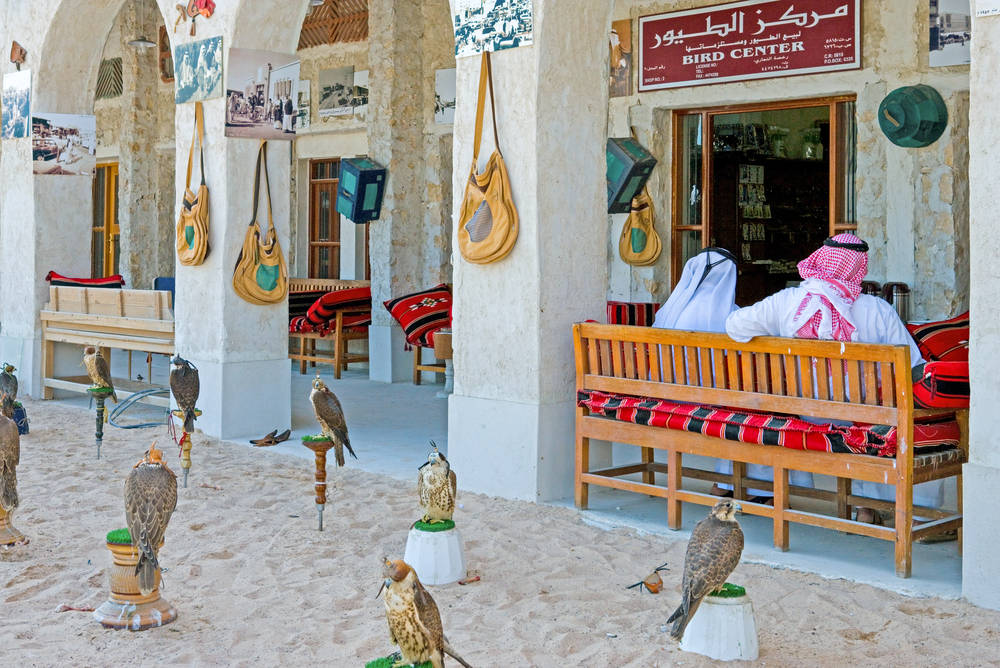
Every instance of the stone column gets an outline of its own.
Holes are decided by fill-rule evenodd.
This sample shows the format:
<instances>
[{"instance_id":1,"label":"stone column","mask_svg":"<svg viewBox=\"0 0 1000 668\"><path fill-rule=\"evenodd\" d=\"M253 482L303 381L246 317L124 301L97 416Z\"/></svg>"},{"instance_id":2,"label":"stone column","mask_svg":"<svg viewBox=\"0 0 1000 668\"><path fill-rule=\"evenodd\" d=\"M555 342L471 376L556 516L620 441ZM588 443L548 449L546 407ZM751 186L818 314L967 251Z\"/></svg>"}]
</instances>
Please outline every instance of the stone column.
<instances>
[{"instance_id":1,"label":"stone column","mask_svg":"<svg viewBox=\"0 0 1000 668\"><path fill-rule=\"evenodd\" d=\"M369 4L369 82L368 141L370 156L389 170L380 219L370 224L369 235L373 320L369 333L371 379L384 382L405 380L411 372L411 353L405 353L402 332L382 305L384 300L430 286L422 284L424 259L421 248L428 235L423 214L423 130L425 97L421 43L424 25L420 4L409 0L372 0Z\"/></svg>"},{"instance_id":2,"label":"stone column","mask_svg":"<svg viewBox=\"0 0 1000 668\"><path fill-rule=\"evenodd\" d=\"M510 255L495 264L474 265L454 254L456 297L454 311L455 391L449 401L449 457L467 487L480 492L530 500L561 498L572 495L574 448L574 372L571 324L589 318L599 319L604 311L607 276L607 230L605 160L608 109L607 50L604 46L610 27L612 0L570 3L559 0L534 0L534 45L496 52L492 57L500 141L520 219L519 238ZM471 158L476 96L480 65L479 57L464 57L457 60L458 103L454 131L454 168L455 224ZM480 157L484 163L493 148L489 129Z\"/></svg>"},{"instance_id":3,"label":"stone column","mask_svg":"<svg viewBox=\"0 0 1000 668\"><path fill-rule=\"evenodd\" d=\"M1000 597L989 584L1000 575L1000 568L996 556L1000 548L1000 538L996 526L995 497L1000 481L1000 416L995 407L995 397L1000 395L1000 322L995 315L1000 305L1000 271L996 262L1000 249L996 212L1000 209L1000 193L995 186L995 176L1000 170L1000 129L995 121L995 110L1000 104L1000 87L994 74L1000 64L1000 54L990 46L1000 40L1000 17L975 18L970 74L969 171L970 208L971 289L970 383L972 396L970 416L970 458L964 469L963 491L964 497L963 594L971 603L1000 610Z\"/></svg>"},{"instance_id":4,"label":"stone column","mask_svg":"<svg viewBox=\"0 0 1000 668\"><path fill-rule=\"evenodd\" d=\"M157 171L156 90L158 76L157 47L139 48L128 44L140 35L156 42L159 13L152 0L136 0L125 3L121 12L123 94L120 99L122 119L119 141L119 165L118 212L120 231L120 268L128 288L151 289L153 280L161 271L158 261L158 246L167 243L173 246L172 229L161 229L158 213L156 178Z\"/></svg>"}]
</instances>

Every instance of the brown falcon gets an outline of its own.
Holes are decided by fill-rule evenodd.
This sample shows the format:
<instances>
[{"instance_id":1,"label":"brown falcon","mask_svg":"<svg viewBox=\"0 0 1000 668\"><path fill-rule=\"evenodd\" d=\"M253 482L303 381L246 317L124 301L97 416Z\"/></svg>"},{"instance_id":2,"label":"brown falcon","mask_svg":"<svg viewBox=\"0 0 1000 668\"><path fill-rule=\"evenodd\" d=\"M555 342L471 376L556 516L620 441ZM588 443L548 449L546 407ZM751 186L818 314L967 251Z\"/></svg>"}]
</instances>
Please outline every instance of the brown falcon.
<instances>
[{"instance_id":1,"label":"brown falcon","mask_svg":"<svg viewBox=\"0 0 1000 668\"><path fill-rule=\"evenodd\" d=\"M467 668L471 668L450 646L443 632L441 618L434 600L420 582L412 568L402 560L389 561L385 560L385 578L379 592L385 591L385 609L391 640L399 646L403 663L420 664L429 660L434 668L443 668L445 652Z\"/></svg>"},{"instance_id":2,"label":"brown falcon","mask_svg":"<svg viewBox=\"0 0 1000 668\"><path fill-rule=\"evenodd\" d=\"M15 423L7 417L0 416L0 508L9 513L19 505L17 490L16 467L19 462L19 434Z\"/></svg>"},{"instance_id":3,"label":"brown falcon","mask_svg":"<svg viewBox=\"0 0 1000 668\"><path fill-rule=\"evenodd\" d=\"M146 596L156 587L156 572L159 567L157 557L170 517L176 506L177 498L176 476L162 460L162 452L156 448L154 443L146 453L143 459L135 465L126 478L124 492L126 519L133 543L139 554L137 570L140 592Z\"/></svg>"},{"instance_id":4,"label":"brown falcon","mask_svg":"<svg viewBox=\"0 0 1000 668\"><path fill-rule=\"evenodd\" d=\"M734 517L741 507L731 499L724 499L715 504L707 517L696 524L687 547L682 584L682 602L666 622L674 622L671 632L673 638L680 640L686 628L704 597L722 588L727 578L739 563L744 544L743 532Z\"/></svg>"},{"instance_id":5,"label":"brown falcon","mask_svg":"<svg viewBox=\"0 0 1000 668\"><path fill-rule=\"evenodd\" d=\"M450 469L450 465L444 455L439 452L436 445L432 442L433 449L429 455L426 463L420 466L418 473L418 491L421 507L424 511L423 522L435 523L452 519L454 510L457 491L457 482L455 472Z\"/></svg>"},{"instance_id":6,"label":"brown falcon","mask_svg":"<svg viewBox=\"0 0 1000 668\"><path fill-rule=\"evenodd\" d=\"M2 372L0 372L0 409L3 415L9 418L13 418L14 406L18 391L18 379L13 373L17 369L12 365L4 363Z\"/></svg>"},{"instance_id":7,"label":"brown falcon","mask_svg":"<svg viewBox=\"0 0 1000 668\"><path fill-rule=\"evenodd\" d=\"M115 393L110 371L108 363L100 352L94 346L87 346L84 351L84 356L83 360L88 374L93 384L97 387L104 387L112 390L110 397L117 403L117 397Z\"/></svg>"},{"instance_id":8,"label":"brown falcon","mask_svg":"<svg viewBox=\"0 0 1000 668\"><path fill-rule=\"evenodd\" d=\"M184 415L184 431L190 433L194 432L194 422L196 418L195 409L200 389L198 370L193 364L176 355L172 360L172 366L169 376L170 388L179 409Z\"/></svg>"},{"instance_id":9,"label":"brown falcon","mask_svg":"<svg viewBox=\"0 0 1000 668\"><path fill-rule=\"evenodd\" d=\"M353 458L358 459L350 444L346 422L341 405L335 394L334 394L317 375L312 384L313 388L310 394L310 398L316 418L322 429L322 433L333 442L337 465L344 466L345 462L343 450L345 446Z\"/></svg>"}]
</instances>

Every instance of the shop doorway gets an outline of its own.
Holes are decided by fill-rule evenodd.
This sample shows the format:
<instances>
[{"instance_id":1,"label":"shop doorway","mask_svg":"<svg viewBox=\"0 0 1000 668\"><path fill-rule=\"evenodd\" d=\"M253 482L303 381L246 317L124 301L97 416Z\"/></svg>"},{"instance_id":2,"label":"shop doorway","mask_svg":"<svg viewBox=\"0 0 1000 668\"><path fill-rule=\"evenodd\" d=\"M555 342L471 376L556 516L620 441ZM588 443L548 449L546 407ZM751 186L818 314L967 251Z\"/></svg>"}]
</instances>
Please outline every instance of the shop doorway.
<instances>
[{"instance_id":1,"label":"shop doorway","mask_svg":"<svg viewBox=\"0 0 1000 668\"><path fill-rule=\"evenodd\" d=\"M93 210L91 272L91 278L101 278L120 273L120 232L118 214L118 162L97 164L93 184Z\"/></svg>"},{"instance_id":2,"label":"shop doorway","mask_svg":"<svg viewBox=\"0 0 1000 668\"><path fill-rule=\"evenodd\" d=\"M672 282L676 284L685 261L705 246L718 246L730 250L738 260L737 303L742 307L798 282L796 263L818 247L827 236L856 229L854 183L856 134L853 97L844 97L682 111L674 112L674 182L672 222Z\"/></svg>"},{"instance_id":3,"label":"shop doorway","mask_svg":"<svg viewBox=\"0 0 1000 668\"><path fill-rule=\"evenodd\" d=\"M336 200L339 181L340 159L334 158L309 160L309 219L308 278L343 279L341 268L341 222L340 215L336 210ZM368 251L368 223L364 227L364 279L370 280L370 263Z\"/></svg>"}]
</instances>

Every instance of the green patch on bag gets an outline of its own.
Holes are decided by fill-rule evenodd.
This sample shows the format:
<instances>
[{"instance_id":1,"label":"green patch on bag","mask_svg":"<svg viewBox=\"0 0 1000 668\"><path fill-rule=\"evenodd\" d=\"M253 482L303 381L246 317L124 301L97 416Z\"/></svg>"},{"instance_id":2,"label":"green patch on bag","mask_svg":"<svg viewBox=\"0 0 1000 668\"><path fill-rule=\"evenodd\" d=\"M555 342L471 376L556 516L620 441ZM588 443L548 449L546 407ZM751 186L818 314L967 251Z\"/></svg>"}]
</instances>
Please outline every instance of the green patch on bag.
<instances>
[{"instance_id":1,"label":"green patch on bag","mask_svg":"<svg viewBox=\"0 0 1000 668\"><path fill-rule=\"evenodd\" d=\"M630 231L630 237L631 249L633 253L640 253L645 249L647 242L647 234L643 231L633 227Z\"/></svg>"},{"instance_id":2,"label":"green patch on bag","mask_svg":"<svg viewBox=\"0 0 1000 668\"><path fill-rule=\"evenodd\" d=\"M266 291L271 291L276 289L280 273L280 269L278 265L269 266L262 264L258 266L256 274L256 281L259 287Z\"/></svg>"},{"instance_id":3,"label":"green patch on bag","mask_svg":"<svg viewBox=\"0 0 1000 668\"><path fill-rule=\"evenodd\" d=\"M193 248L193 244L195 232L193 226L186 226L184 229L184 235L188 248Z\"/></svg>"}]
</instances>

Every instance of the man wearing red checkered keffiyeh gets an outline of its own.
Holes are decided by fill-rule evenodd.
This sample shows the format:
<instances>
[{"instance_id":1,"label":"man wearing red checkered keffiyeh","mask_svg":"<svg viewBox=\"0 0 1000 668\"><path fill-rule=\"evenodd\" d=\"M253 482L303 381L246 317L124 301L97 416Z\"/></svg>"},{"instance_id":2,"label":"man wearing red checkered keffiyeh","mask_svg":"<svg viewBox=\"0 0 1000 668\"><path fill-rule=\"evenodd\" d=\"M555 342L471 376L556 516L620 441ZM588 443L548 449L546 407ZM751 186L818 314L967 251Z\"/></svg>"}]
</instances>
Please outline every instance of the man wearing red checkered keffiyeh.
<instances>
[{"instance_id":1,"label":"man wearing red checkered keffiyeh","mask_svg":"<svg viewBox=\"0 0 1000 668\"><path fill-rule=\"evenodd\" d=\"M804 279L800 287L806 291L806 295L799 304L792 321L798 338L829 339L844 341L856 340L857 328L852 319L852 308L861 292L861 284L867 272L867 244L853 234L841 233L827 240L824 245L798 264L800 276Z\"/></svg>"}]
</instances>

